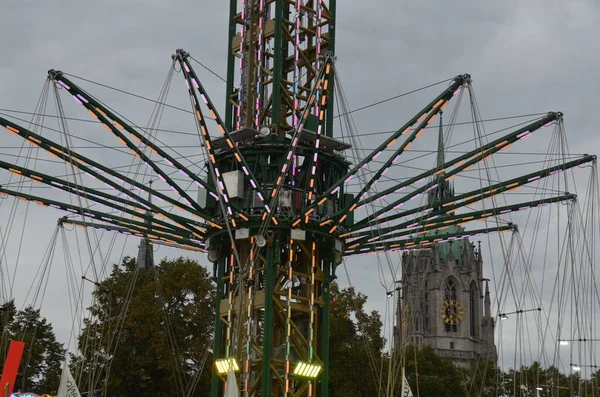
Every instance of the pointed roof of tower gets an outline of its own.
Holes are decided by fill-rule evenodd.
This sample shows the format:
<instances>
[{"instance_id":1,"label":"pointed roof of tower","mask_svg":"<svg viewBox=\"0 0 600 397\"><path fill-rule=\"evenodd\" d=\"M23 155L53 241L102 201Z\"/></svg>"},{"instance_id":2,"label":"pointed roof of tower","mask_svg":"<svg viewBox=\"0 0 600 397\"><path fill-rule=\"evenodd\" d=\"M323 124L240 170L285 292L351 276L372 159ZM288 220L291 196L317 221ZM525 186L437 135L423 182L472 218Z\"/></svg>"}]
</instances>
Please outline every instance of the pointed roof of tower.
<instances>
[{"instance_id":1,"label":"pointed roof of tower","mask_svg":"<svg viewBox=\"0 0 600 397\"><path fill-rule=\"evenodd\" d=\"M437 181L437 186L428 193L428 204L430 205L436 202L448 199L454 197L454 192L448 181L444 177L445 172L442 172L435 177ZM444 132L443 129L443 112L439 112L440 118L438 137L436 168L442 169L445 162Z\"/></svg>"},{"instance_id":2,"label":"pointed roof of tower","mask_svg":"<svg viewBox=\"0 0 600 397\"><path fill-rule=\"evenodd\" d=\"M443 125L442 117L444 112L440 111L440 121L439 126L438 141L437 158L437 162L436 166L439 168L442 167L445 162L445 158L444 153L445 149L444 146Z\"/></svg>"},{"instance_id":3,"label":"pointed roof of tower","mask_svg":"<svg viewBox=\"0 0 600 397\"><path fill-rule=\"evenodd\" d=\"M153 246L151 242L147 237L143 237L138 248L138 254L136 263L138 268L154 268L154 263ZM147 224L148 230L150 230L152 213L149 209L145 212L148 216L147 220ZM149 193L148 201L151 203L152 199L152 195ZM152 181L149 182L150 188L152 184Z\"/></svg>"}]
</instances>

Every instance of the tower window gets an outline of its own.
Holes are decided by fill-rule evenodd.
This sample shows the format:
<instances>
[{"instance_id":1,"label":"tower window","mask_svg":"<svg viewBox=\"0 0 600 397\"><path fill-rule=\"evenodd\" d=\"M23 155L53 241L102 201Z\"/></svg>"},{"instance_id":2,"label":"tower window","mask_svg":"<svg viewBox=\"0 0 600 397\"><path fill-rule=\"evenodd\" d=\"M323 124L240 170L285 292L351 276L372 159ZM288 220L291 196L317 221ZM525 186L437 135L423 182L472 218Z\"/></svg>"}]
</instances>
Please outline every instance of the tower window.
<instances>
[{"instance_id":1,"label":"tower window","mask_svg":"<svg viewBox=\"0 0 600 397\"><path fill-rule=\"evenodd\" d=\"M476 281L472 281L470 285L469 296L469 304L470 332L470 336L474 338L479 338L478 331L479 330L478 323L478 313L479 315L478 306L478 298L479 296L477 286L475 282Z\"/></svg>"},{"instance_id":2,"label":"tower window","mask_svg":"<svg viewBox=\"0 0 600 397\"><path fill-rule=\"evenodd\" d=\"M449 278L447 281L445 291L445 300L448 302L457 302L457 289L456 284L453 278ZM445 322L445 332L457 332L457 322ZM445 310L455 310L454 307L450 307ZM451 313L447 313L448 316Z\"/></svg>"},{"instance_id":3,"label":"tower window","mask_svg":"<svg viewBox=\"0 0 600 397\"><path fill-rule=\"evenodd\" d=\"M450 342L450 349L455 349L455 342Z\"/></svg>"}]
</instances>

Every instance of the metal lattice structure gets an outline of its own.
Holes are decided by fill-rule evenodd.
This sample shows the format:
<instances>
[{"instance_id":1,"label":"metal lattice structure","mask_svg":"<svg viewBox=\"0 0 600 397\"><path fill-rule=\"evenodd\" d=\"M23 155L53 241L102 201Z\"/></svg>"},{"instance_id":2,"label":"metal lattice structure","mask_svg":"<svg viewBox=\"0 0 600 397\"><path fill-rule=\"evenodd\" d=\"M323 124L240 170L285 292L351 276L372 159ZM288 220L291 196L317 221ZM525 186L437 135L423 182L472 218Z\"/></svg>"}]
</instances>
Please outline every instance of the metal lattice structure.
<instances>
[{"instance_id":1,"label":"metal lattice structure","mask_svg":"<svg viewBox=\"0 0 600 397\"><path fill-rule=\"evenodd\" d=\"M375 192L375 186L462 88L470 86L470 75L456 76L447 88L361 160L352 165L343 154L352 146L334 138L332 104L335 31L335 0L231 0L226 112L222 119L193 68L188 53L179 49L172 57L184 76L207 161L208 173L205 178L192 171L141 130L134 127L59 71L51 70L48 78L67 92L173 191L169 193L134 179L0 116L0 126L115 190L110 193L0 160L0 166L12 173L86 199L114 211L101 211L1 187L0 193L81 215L83 219L65 218L62 222L136 235L152 242L206 253L214 265L217 290L217 312L213 358L236 360L240 389L245 396L328 396L330 285L343 258L360 254L432 248L437 242L514 229L512 224L468 230L464 227L445 229L540 205L574 199L570 193L483 210L457 213L470 205L596 159L591 155L459 195L447 194L449 180L548 125L561 122L561 113L553 113L451 160L439 156L435 167ZM200 189L199 200L164 170L167 163ZM316 364L322 369L315 379L301 378L294 373L298 363ZM368 166L377 166L357 192L351 192L347 184ZM214 370L212 396L222 395L225 377ZM403 210L399 207L418 196L430 197L426 204ZM387 203L371 213L361 210L382 199ZM221 135L213 138L208 124L214 120Z\"/></svg>"}]
</instances>

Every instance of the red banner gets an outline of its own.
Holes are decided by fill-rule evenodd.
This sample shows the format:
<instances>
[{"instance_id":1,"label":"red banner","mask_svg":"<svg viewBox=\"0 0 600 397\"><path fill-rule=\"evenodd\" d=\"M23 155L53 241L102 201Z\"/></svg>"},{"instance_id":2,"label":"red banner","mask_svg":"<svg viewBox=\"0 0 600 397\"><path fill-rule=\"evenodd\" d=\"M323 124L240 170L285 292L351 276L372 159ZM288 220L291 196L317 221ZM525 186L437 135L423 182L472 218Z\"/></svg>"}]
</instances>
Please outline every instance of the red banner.
<instances>
[{"instance_id":1,"label":"red banner","mask_svg":"<svg viewBox=\"0 0 600 397\"><path fill-rule=\"evenodd\" d=\"M20 341L11 341L10 344L2 375L0 382L1 388L1 392L3 392L7 383L8 383L8 395L10 396L12 393L20 364L25 345L25 343Z\"/></svg>"}]
</instances>

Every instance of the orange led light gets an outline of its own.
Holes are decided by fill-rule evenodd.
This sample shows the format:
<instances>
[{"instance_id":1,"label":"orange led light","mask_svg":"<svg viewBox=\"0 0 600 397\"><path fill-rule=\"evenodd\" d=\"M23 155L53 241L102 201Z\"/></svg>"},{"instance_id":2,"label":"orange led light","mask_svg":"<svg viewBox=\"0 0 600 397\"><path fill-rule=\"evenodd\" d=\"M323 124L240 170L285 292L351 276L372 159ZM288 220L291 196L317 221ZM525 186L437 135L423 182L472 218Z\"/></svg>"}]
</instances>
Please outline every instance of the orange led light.
<instances>
[{"instance_id":1,"label":"orange led light","mask_svg":"<svg viewBox=\"0 0 600 397\"><path fill-rule=\"evenodd\" d=\"M19 131L16 129L10 126L5 126L5 129L14 134L19 134Z\"/></svg>"}]
</instances>

